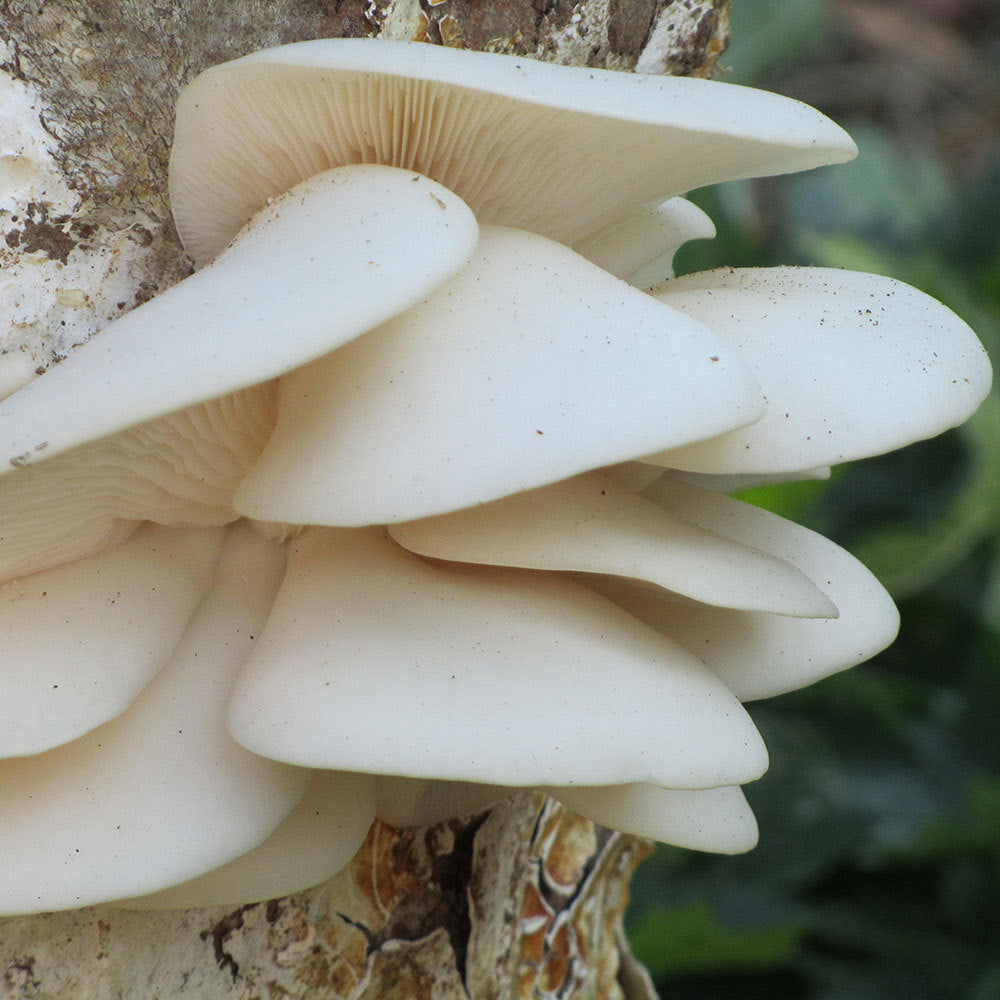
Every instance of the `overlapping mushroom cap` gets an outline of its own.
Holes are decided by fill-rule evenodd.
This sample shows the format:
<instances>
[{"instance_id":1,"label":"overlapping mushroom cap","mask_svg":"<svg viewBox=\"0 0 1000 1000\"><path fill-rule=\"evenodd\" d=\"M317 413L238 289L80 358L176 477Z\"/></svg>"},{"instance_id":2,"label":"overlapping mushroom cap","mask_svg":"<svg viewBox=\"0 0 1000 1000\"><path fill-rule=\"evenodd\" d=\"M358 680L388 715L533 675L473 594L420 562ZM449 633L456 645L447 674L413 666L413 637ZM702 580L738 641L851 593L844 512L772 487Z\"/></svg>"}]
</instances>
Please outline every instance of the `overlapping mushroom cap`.
<instances>
[{"instance_id":1,"label":"overlapping mushroom cap","mask_svg":"<svg viewBox=\"0 0 1000 1000\"><path fill-rule=\"evenodd\" d=\"M724 495L749 480L786 477L893 448L963 421L989 389L989 365L972 332L937 302L890 279L822 269L727 270L672 279L675 248L712 227L681 195L695 185L846 160L855 150L846 135L812 109L771 95L699 80L638 77L411 44L322 40L256 54L205 72L181 95L170 186L177 226L200 271L107 328L58 367L1 402L0 666L6 694L0 706L0 856L3 912L31 912L133 897L131 905L185 906L266 899L320 882L348 861L376 814L395 824L424 823L480 809L518 787L541 787L599 823L690 846L731 852L752 846L756 827L738 786L763 772L767 753L740 701L790 690L866 659L893 639L897 614L884 590L850 555L813 533Z\"/></svg>"}]
</instances>

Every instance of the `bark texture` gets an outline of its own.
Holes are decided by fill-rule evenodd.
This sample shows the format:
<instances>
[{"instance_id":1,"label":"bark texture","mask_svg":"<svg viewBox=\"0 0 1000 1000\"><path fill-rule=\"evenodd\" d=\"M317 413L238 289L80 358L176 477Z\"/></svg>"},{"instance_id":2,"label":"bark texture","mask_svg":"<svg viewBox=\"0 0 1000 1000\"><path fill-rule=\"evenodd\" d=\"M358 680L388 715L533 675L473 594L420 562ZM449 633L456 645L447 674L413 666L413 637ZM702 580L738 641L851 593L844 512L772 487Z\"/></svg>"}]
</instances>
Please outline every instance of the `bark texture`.
<instances>
[{"instance_id":1,"label":"bark texture","mask_svg":"<svg viewBox=\"0 0 1000 1000\"><path fill-rule=\"evenodd\" d=\"M0 350L0 384L43 369L118 315L181 279L192 270L172 228L166 196L166 170L176 93L199 70L256 49L311 37L381 35L623 70L711 75L728 40L728 0L312 0L1 0L0 5ZM649 848L646 842L596 827L540 795L523 794L482 815L421 830L398 830L377 822L351 866L323 886L288 898L231 910L133 912L104 907L0 921L0 997L21 1000L143 998L316 998L320 1000L448 1000L555 997L565 1000L653 997L649 980L629 955L620 929L631 873Z\"/></svg>"},{"instance_id":2,"label":"bark texture","mask_svg":"<svg viewBox=\"0 0 1000 1000\"><path fill-rule=\"evenodd\" d=\"M235 998L242 1000L493 1000L540 997L595 998L653 998L648 982L620 938L630 875L649 848L646 842L599 828L540 795L521 795L478 817L421 830L397 830L377 821L352 864L324 886L286 898L232 909L137 912L101 907L3 921L0 925L4 970L0 996L22 1000L153 1000Z\"/></svg>"}]
</instances>

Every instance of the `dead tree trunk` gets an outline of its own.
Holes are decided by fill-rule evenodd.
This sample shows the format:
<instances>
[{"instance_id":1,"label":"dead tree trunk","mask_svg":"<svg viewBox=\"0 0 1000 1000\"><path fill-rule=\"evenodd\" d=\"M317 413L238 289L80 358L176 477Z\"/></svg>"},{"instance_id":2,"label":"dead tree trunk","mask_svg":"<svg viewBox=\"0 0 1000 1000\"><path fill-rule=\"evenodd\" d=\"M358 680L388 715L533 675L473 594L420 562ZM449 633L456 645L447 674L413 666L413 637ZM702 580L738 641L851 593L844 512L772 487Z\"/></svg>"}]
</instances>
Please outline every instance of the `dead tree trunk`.
<instances>
[{"instance_id":1,"label":"dead tree trunk","mask_svg":"<svg viewBox=\"0 0 1000 1000\"><path fill-rule=\"evenodd\" d=\"M170 222L165 179L175 99L181 86L201 69L252 50L311 37L381 35L616 69L709 75L728 40L728 0L371 0L31 0L2 0L0 15L0 336L0 389L22 369L43 368L119 315L184 277L191 269ZM648 980L629 955L620 930L631 873L649 848L645 842L596 827L538 794L526 793L484 815L420 830L398 830L377 822L350 868L314 891L242 908L139 913L103 907L0 921L1 997L88 1000L119 998L297 998L370 1000L651 997Z\"/></svg>"}]
</instances>

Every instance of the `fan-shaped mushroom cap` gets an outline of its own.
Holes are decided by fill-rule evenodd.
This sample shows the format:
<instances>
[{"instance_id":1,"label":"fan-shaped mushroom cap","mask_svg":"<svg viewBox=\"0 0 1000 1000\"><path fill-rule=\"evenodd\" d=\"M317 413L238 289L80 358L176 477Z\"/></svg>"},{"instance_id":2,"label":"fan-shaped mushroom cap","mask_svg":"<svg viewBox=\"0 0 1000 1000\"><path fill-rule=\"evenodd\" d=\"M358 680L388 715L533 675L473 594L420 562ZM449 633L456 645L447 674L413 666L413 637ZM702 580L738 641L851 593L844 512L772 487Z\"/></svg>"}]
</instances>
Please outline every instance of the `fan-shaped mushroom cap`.
<instances>
[{"instance_id":1,"label":"fan-shaped mushroom cap","mask_svg":"<svg viewBox=\"0 0 1000 1000\"><path fill-rule=\"evenodd\" d=\"M485 226L473 261L416 307L331 354L282 378L279 390L279 420L265 450L236 493L236 509L254 518L309 524L360 525L414 519L480 503L654 450L653 440L694 441L755 420L764 409L758 386L711 330L611 276L566 247L528 232Z\"/></svg>"},{"instance_id":2,"label":"fan-shaped mushroom cap","mask_svg":"<svg viewBox=\"0 0 1000 1000\"><path fill-rule=\"evenodd\" d=\"M230 502L235 488L261 450L274 425L276 393L271 382L182 410L87 444L46 461L36 463L0 479L0 506L4 526L0 536L0 581L37 572L91 554L122 541L145 519L168 525L222 525L237 518Z\"/></svg>"},{"instance_id":3,"label":"fan-shaped mushroom cap","mask_svg":"<svg viewBox=\"0 0 1000 1000\"><path fill-rule=\"evenodd\" d=\"M173 411L271 379L335 348L411 306L465 264L476 246L477 226L474 217L454 194L423 176L385 166L353 166L310 177L267 205L214 263L123 316L50 371L0 403L0 472L51 456L69 448Z\"/></svg>"},{"instance_id":4,"label":"fan-shaped mushroom cap","mask_svg":"<svg viewBox=\"0 0 1000 1000\"><path fill-rule=\"evenodd\" d=\"M125 908L144 909L186 908L245 904L283 896L315 886L331 877L348 863L362 844L375 817L375 779L372 775L317 770L306 794L271 836L253 850L197 878L150 895L123 900L117 904Z\"/></svg>"},{"instance_id":5,"label":"fan-shaped mushroom cap","mask_svg":"<svg viewBox=\"0 0 1000 1000\"><path fill-rule=\"evenodd\" d=\"M426 562L400 548L379 529L310 529L292 544L288 570L267 625L233 691L230 729L243 746L270 757L307 766L523 786L552 783L651 781L672 787L705 787L754 780L767 765L761 739L736 699L697 661L598 595L560 575Z\"/></svg>"},{"instance_id":6,"label":"fan-shaped mushroom cap","mask_svg":"<svg viewBox=\"0 0 1000 1000\"><path fill-rule=\"evenodd\" d=\"M836 617L837 609L813 582L785 561L722 534L698 526L651 501L624 489L608 476L594 472L478 506L427 519L390 525L389 533L401 545L424 556L467 562L612 575L644 581L708 604L808 617Z\"/></svg>"},{"instance_id":7,"label":"fan-shaped mushroom cap","mask_svg":"<svg viewBox=\"0 0 1000 1000\"><path fill-rule=\"evenodd\" d=\"M738 853L752 849L757 839L757 824L740 788L731 785L708 789L672 789L644 783L628 783L619 785L580 785L548 787L544 791L571 809L606 827L678 846L721 853ZM468 816L492 806L512 793L511 787L457 781L423 780L382 776L377 779L379 817L395 826L425 826L457 816Z\"/></svg>"},{"instance_id":8,"label":"fan-shaped mushroom cap","mask_svg":"<svg viewBox=\"0 0 1000 1000\"><path fill-rule=\"evenodd\" d=\"M779 267L766 269L721 269L676 278L653 291L656 297L724 335L753 369L768 403L764 417L750 426L643 459L676 468L709 473L783 473L876 455L941 432L968 419L990 389L991 371L988 357L972 330L942 303L901 282L871 274L820 268Z\"/></svg>"},{"instance_id":9,"label":"fan-shaped mushroom cap","mask_svg":"<svg viewBox=\"0 0 1000 1000\"><path fill-rule=\"evenodd\" d=\"M673 276L673 257L683 244L693 239L712 238L716 232L714 224L708 215L695 205L682 197L675 197L651 208L646 209L595 234L574 247L576 251L605 270L639 288L650 288Z\"/></svg>"},{"instance_id":10,"label":"fan-shaped mushroom cap","mask_svg":"<svg viewBox=\"0 0 1000 1000\"><path fill-rule=\"evenodd\" d=\"M467 201L482 222L525 228L570 244L628 215L638 207L716 181L794 171L851 158L857 150L847 134L812 108L773 94L699 79L638 75L554 65L516 57L470 52L417 43L337 39L302 42L260 52L204 71L181 93L170 168L170 193L178 232L198 264L211 259L264 203L314 173L342 164L378 162L413 170L439 181Z\"/></svg>"},{"instance_id":11,"label":"fan-shaped mushroom cap","mask_svg":"<svg viewBox=\"0 0 1000 1000\"><path fill-rule=\"evenodd\" d=\"M663 477L642 492L654 502L708 530L737 536L745 543L787 561L820 585L838 608L840 617L813 619L665 601L648 592L617 587L609 595L626 609L686 648L719 675L740 700L768 697L799 688L870 658L894 640L899 625L899 615L887 591L859 561L825 537L750 504Z\"/></svg>"}]
</instances>

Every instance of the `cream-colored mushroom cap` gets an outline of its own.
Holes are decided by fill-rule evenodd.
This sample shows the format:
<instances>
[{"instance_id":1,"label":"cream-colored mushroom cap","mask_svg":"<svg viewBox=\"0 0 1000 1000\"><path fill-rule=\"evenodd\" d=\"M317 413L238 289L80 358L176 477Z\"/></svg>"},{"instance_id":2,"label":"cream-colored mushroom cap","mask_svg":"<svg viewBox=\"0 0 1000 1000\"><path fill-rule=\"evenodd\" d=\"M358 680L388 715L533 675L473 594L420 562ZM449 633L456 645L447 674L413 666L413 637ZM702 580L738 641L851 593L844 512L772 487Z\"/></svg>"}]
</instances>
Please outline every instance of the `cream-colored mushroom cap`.
<instances>
[{"instance_id":1,"label":"cream-colored mushroom cap","mask_svg":"<svg viewBox=\"0 0 1000 1000\"><path fill-rule=\"evenodd\" d=\"M749 426L645 458L668 467L710 474L783 473L872 456L936 434L966 421L990 392L990 361L971 328L937 300L894 279L838 269L779 267L717 270L684 276L653 289L654 297L703 323L729 341L756 376L767 402L764 417Z\"/></svg>"},{"instance_id":2,"label":"cream-colored mushroom cap","mask_svg":"<svg viewBox=\"0 0 1000 1000\"><path fill-rule=\"evenodd\" d=\"M416 171L440 182L466 201L481 221L523 228L571 245L627 215L639 206L717 181L795 171L850 159L857 150L847 134L811 107L769 93L701 79L656 77L560 66L514 57L456 50L420 43L330 39L298 43L256 53L202 72L180 95L170 170L170 197L179 234L198 265L212 259L265 203L315 173L340 165L377 162Z\"/></svg>"},{"instance_id":3,"label":"cream-colored mushroom cap","mask_svg":"<svg viewBox=\"0 0 1000 1000\"><path fill-rule=\"evenodd\" d=\"M386 166L359 165L312 175L265 206L212 264L120 318L42 377L0 401L0 474L140 423L269 380L329 352L410 307L465 265L477 243L477 222L470 211L452 192L420 175Z\"/></svg>"}]
</instances>

